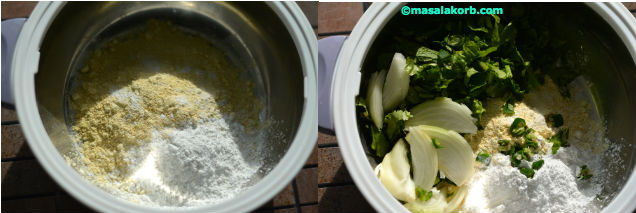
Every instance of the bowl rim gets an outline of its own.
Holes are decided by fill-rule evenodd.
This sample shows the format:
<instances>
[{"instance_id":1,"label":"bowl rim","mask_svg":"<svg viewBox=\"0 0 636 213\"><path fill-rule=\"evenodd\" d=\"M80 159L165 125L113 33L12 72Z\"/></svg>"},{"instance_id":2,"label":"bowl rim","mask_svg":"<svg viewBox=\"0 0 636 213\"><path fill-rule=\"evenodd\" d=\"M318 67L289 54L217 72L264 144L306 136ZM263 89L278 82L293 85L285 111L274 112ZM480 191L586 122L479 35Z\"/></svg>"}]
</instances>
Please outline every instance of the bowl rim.
<instances>
[{"instance_id":1,"label":"bowl rim","mask_svg":"<svg viewBox=\"0 0 636 213\"><path fill-rule=\"evenodd\" d=\"M386 24L406 3L393 2L387 3L380 3L376 2L370 6L360 19L343 45L335 65L333 81L331 87L331 104L332 118L341 153L347 169L359 190L376 211L383 212L410 212L387 191L376 176L368 161L357 127L357 120L355 116L355 98L358 94L361 81L361 69L364 58L375 39ZM636 65L636 20L628 10L619 2L586 2L585 4L591 8L609 24L624 42ZM601 212L625 212L635 210L636 202L630 202L636 199L636 192L627 190L636 188L636 169L632 173L619 193Z\"/></svg>"},{"instance_id":2,"label":"bowl rim","mask_svg":"<svg viewBox=\"0 0 636 213\"><path fill-rule=\"evenodd\" d=\"M53 145L41 121L35 96L35 88L34 75L38 72L39 58L39 50L47 30L66 2L39 2L22 28L16 46L13 60L11 85L15 99L15 106L22 130L32 151L41 165L53 179L74 197L93 209L104 212L246 212L257 208L272 198L280 191L296 176L311 153L317 140L317 41L310 23L296 3L292 2L265 2L273 10L284 24L296 47L302 66L304 89L304 101L301 121L289 148L281 160L264 178L244 192L239 193L235 197L213 205L207 205L183 208L177 207L154 207L136 204L119 199L84 180L74 169L69 166Z\"/></svg>"}]
</instances>

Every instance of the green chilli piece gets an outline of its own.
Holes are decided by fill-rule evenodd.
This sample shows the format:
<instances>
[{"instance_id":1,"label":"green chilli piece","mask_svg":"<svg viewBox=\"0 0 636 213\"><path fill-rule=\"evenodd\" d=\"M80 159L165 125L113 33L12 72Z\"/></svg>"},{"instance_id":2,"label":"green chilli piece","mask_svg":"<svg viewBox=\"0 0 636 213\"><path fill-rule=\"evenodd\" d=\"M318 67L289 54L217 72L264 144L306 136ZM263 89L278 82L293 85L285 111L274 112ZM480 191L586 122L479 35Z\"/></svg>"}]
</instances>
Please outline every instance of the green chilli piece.
<instances>
[{"instance_id":1,"label":"green chilli piece","mask_svg":"<svg viewBox=\"0 0 636 213\"><path fill-rule=\"evenodd\" d=\"M504 114L510 116L515 114L514 109L515 105L513 100L512 99L508 99L504 105L502 106L502 110Z\"/></svg>"},{"instance_id":2,"label":"green chilli piece","mask_svg":"<svg viewBox=\"0 0 636 213\"><path fill-rule=\"evenodd\" d=\"M442 146L441 145L437 139L438 138L433 138L431 139L433 144L436 149L445 148Z\"/></svg>"},{"instance_id":3,"label":"green chilli piece","mask_svg":"<svg viewBox=\"0 0 636 213\"><path fill-rule=\"evenodd\" d=\"M519 168L520 172L528 178L533 178L534 174L534 170L531 168Z\"/></svg>"},{"instance_id":4,"label":"green chilli piece","mask_svg":"<svg viewBox=\"0 0 636 213\"><path fill-rule=\"evenodd\" d=\"M481 152L477 155L476 160L477 161L478 161L484 164L488 165L490 162L490 155L488 153L484 152Z\"/></svg>"},{"instance_id":5,"label":"green chilli piece","mask_svg":"<svg viewBox=\"0 0 636 213\"><path fill-rule=\"evenodd\" d=\"M526 131L526 127L527 128L525 120L521 118L515 118L515 119L510 127L510 132L512 136L518 137L524 135Z\"/></svg>"},{"instance_id":6,"label":"green chilli piece","mask_svg":"<svg viewBox=\"0 0 636 213\"><path fill-rule=\"evenodd\" d=\"M592 172L593 174L592 170L587 167L587 165L584 165L580 167L581 169L577 178L581 180L586 180L592 177L593 176Z\"/></svg>"},{"instance_id":7,"label":"green chilli piece","mask_svg":"<svg viewBox=\"0 0 636 213\"><path fill-rule=\"evenodd\" d=\"M543 166L544 162L543 158L542 160L539 160L532 163L532 169L537 170L538 170Z\"/></svg>"},{"instance_id":8,"label":"green chilli piece","mask_svg":"<svg viewBox=\"0 0 636 213\"><path fill-rule=\"evenodd\" d=\"M498 146L499 151L505 154L508 154L509 149L510 151L510 146L511 142L510 140L500 139L498 142L499 148Z\"/></svg>"},{"instance_id":9,"label":"green chilli piece","mask_svg":"<svg viewBox=\"0 0 636 213\"><path fill-rule=\"evenodd\" d=\"M432 195L432 191L427 191L422 188L419 186L417 186L415 190L416 190L416 196L419 200L423 201L427 201L430 200L433 194Z\"/></svg>"}]
</instances>

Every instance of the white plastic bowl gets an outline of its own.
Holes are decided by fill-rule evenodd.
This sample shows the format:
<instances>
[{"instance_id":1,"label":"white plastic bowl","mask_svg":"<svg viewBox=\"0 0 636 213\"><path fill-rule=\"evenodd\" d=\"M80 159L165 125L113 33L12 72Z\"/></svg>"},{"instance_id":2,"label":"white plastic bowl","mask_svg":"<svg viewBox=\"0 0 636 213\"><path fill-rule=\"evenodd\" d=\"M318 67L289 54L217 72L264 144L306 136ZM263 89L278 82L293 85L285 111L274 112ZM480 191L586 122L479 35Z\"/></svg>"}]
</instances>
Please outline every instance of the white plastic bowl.
<instances>
[{"instance_id":1,"label":"white plastic bowl","mask_svg":"<svg viewBox=\"0 0 636 213\"><path fill-rule=\"evenodd\" d=\"M363 15L342 47L335 66L333 80L331 87L331 103L332 117L341 152L347 168L358 188L372 206L379 212L408 212L408 210L387 191L375 175L364 150L364 145L359 135L356 117L355 98L358 94L361 81L361 68L366 55L374 41L385 25L401 8L405 3L374 3ZM613 28L627 48L636 64L636 21L626 8L619 3L585 3L605 20ZM632 212L636 207L636 171L633 171L623 188L602 211L607 212Z\"/></svg>"},{"instance_id":2,"label":"white plastic bowl","mask_svg":"<svg viewBox=\"0 0 636 213\"><path fill-rule=\"evenodd\" d=\"M85 204L102 212L245 212L253 210L271 199L289 182L295 177L312 151L317 139L317 41L311 26L298 6L292 2L267 2L268 6L276 13L289 32L297 49L301 64L304 78L304 104L299 126L289 148L278 164L261 180L247 190L228 200L212 205L187 208L166 208L142 206L121 200L114 197L86 181L72 168L66 162L53 145L41 121L36 98L34 75L38 71L39 57L39 50L47 30L64 5L64 2L39 2L22 29L17 42L12 63L12 85L17 112L23 131L31 149L40 163L52 178L68 192Z\"/></svg>"}]
</instances>

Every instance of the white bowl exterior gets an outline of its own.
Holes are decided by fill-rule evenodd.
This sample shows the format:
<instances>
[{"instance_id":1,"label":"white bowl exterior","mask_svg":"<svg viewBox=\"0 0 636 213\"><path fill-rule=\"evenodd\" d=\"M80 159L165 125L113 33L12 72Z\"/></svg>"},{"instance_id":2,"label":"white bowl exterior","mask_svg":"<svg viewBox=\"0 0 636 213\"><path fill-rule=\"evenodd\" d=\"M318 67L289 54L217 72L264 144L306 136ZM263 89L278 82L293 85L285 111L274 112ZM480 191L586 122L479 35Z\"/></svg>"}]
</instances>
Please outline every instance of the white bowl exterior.
<instances>
[{"instance_id":1,"label":"white bowl exterior","mask_svg":"<svg viewBox=\"0 0 636 213\"><path fill-rule=\"evenodd\" d=\"M237 195L233 198L214 205L183 208L168 208L144 206L118 199L86 181L73 169L65 161L53 145L45 130L40 117L35 96L34 76L38 69L39 59L39 49L48 28L65 3L61 2L39 2L22 29L16 45L12 69L13 77L11 82L15 99L15 106L25 136L32 151L42 166L52 178L68 192L83 203L101 212L247 212L257 208L272 198L289 182L294 178L310 155L317 140L317 41L312 28L299 7L294 2L267 2L271 9L277 14L288 30L296 45L303 69L305 102L300 124L292 143L284 156L269 174L248 190Z\"/></svg>"}]
</instances>

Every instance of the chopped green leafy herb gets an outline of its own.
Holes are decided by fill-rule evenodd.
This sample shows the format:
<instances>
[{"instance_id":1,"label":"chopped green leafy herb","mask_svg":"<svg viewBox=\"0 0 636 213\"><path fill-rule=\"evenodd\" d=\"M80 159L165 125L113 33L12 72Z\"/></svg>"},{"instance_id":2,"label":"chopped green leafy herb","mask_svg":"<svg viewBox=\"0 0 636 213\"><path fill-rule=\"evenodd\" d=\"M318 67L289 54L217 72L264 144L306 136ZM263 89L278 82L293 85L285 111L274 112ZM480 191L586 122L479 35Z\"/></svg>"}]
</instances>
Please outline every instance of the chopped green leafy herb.
<instances>
[{"instance_id":1,"label":"chopped green leafy herb","mask_svg":"<svg viewBox=\"0 0 636 213\"><path fill-rule=\"evenodd\" d=\"M371 131L372 137L372 141L371 148L376 151L376 155L381 158L384 157L385 154L389 152L392 147L392 146L389 141L385 138L385 134L383 134L381 130L379 130L373 125L368 125Z\"/></svg>"},{"instance_id":2,"label":"chopped green leafy herb","mask_svg":"<svg viewBox=\"0 0 636 213\"><path fill-rule=\"evenodd\" d=\"M490 155L487 153L485 152L481 152L477 155L476 160L477 161L478 161L486 165L488 165L490 162Z\"/></svg>"},{"instance_id":3,"label":"chopped green leafy herb","mask_svg":"<svg viewBox=\"0 0 636 213\"><path fill-rule=\"evenodd\" d=\"M423 189L419 186L417 186L415 190L416 190L416 196L419 200L424 201L428 201L433 196L432 191L427 191Z\"/></svg>"},{"instance_id":4,"label":"chopped green leafy herb","mask_svg":"<svg viewBox=\"0 0 636 213\"><path fill-rule=\"evenodd\" d=\"M518 137L524 135L527 127L524 119L520 118L515 118L515 119L510 127L510 132L512 136Z\"/></svg>"},{"instance_id":5,"label":"chopped green leafy herb","mask_svg":"<svg viewBox=\"0 0 636 213\"><path fill-rule=\"evenodd\" d=\"M538 170L543 166L544 162L543 158L542 160L539 160L532 163L532 169L537 170Z\"/></svg>"},{"instance_id":6,"label":"chopped green leafy herb","mask_svg":"<svg viewBox=\"0 0 636 213\"><path fill-rule=\"evenodd\" d=\"M563 118L561 114L548 114L546 117L546 119L547 123L553 127L557 128L562 126L564 123Z\"/></svg>"},{"instance_id":7,"label":"chopped green leafy herb","mask_svg":"<svg viewBox=\"0 0 636 213\"><path fill-rule=\"evenodd\" d=\"M506 101L502 107L502 110L504 114L509 116L514 115L514 107L515 105L513 100L512 99L508 99L508 101Z\"/></svg>"},{"instance_id":8,"label":"chopped green leafy herb","mask_svg":"<svg viewBox=\"0 0 636 213\"><path fill-rule=\"evenodd\" d=\"M584 165L580 167L581 169L577 178L581 180L586 180L592 177L593 175L593 174L592 170L587 167L587 165Z\"/></svg>"},{"instance_id":9,"label":"chopped green leafy herb","mask_svg":"<svg viewBox=\"0 0 636 213\"><path fill-rule=\"evenodd\" d=\"M433 144L436 149L445 148L442 146L441 145L437 139L438 138L431 138Z\"/></svg>"},{"instance_id":10,"label":"chopped green leafy herb","mask_svg":"<svg viewBox=\"0 0 636 213\"><path fill-rule=\"evenodd\" d=\"M533 178L534 174L534 170L531 168L519 168L519 171L528 178Z\"/></svg>"},{"instance_id":11,"label":"chopped green leafy herb","mask_svg":"<svg viewBox=\"0 0 636 213\"><path fill-rule=\"evenodd\" d=\"M390 113L389 113L385 116L384 121L387 125L385 131L389 141L396 141L400 138L404 136L404 129L405 121L411 118L412 118L412 116L409 111L403 110L396 110Z\"/></svg>"}]
</instances>

